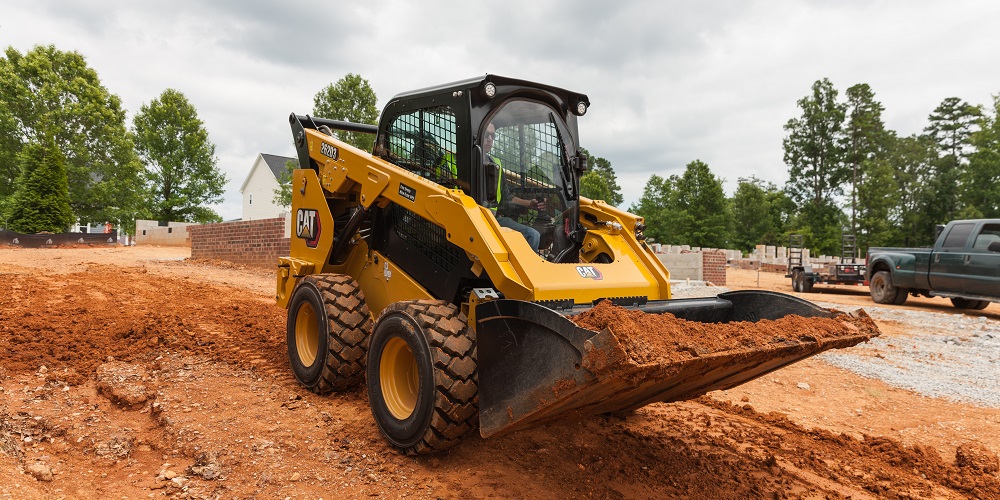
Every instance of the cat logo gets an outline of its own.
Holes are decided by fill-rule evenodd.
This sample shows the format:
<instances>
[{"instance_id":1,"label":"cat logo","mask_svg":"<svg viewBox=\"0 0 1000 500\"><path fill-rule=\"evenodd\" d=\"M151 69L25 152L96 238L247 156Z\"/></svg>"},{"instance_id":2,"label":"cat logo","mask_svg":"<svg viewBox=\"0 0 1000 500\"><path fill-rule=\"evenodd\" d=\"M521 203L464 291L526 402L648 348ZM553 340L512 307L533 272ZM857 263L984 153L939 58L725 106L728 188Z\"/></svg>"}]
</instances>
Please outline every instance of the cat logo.
<instances>
[{"instance_id":1,"label":"cat logo","mask_svg":"<svg viewBox=\"0 0 1000 500\"><path fill-rule=\"evenodd\" d=\"M596 280L603 280L603 275L601 271L592 266L576 266L576 270L581 277Z\"/></svg>"},{"instance_id":2,"label":"cat logo","mask_svg":"<svg viewBox=\"0 0 1000 500\"><path fill-rule=\"evenodd\" d=\"M321 231L320 222L317 211L310 209L298 209L296 219L296 236L305 240L306 245L311 248L316 248Z\"/></svg>"}]
</instances>

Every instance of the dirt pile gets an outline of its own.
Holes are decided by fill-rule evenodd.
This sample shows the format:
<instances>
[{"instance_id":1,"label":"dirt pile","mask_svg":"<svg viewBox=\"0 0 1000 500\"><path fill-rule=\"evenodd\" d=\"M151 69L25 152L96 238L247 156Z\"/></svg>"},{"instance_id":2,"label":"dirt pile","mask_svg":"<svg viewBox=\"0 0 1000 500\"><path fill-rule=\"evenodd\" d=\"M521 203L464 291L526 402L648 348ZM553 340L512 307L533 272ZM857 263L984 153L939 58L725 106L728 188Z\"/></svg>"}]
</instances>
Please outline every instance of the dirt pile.
<instances>
[{"instance_id":1,"label":"dirt pile","mask_svg":"<svg viewBox=\"0 0 1000 500\"><path fill-rule=\"evenodd\" d=\"M183 261L172 248L0 250L0 477L0 498L38 499L61 498L539 498L1000 498L1000 480L993 471L999 444L1000 411L919 396L852 375L813 357L731 390L672 404L654 403L625 415L545 425L490 439L473 438L443 454L415 458L401 456L388 446L373 423L364 389L323 397L299 387L288 367L285 340L285 311L274 306L272 273ZM907 322L889 329L881 320L882 336L902 346L923 328ZM738 336L717 346L694 336L678 340L706 349L741 349ZM694 365L720 353L699 356L676 345L668 348ZM757 336L753 345L776 346L767 336ZM811 341L782 332L793 346ZM622 316L612 318L611 329L629 320ZM825 338L813 328L806 335Z\"/></svg>"},{"instance_id":2,"label":"dirt pile","mask_svg":"<svg viewBox=\"0 0 1000 500\"><path fill-rule=\"evenodd\" d=\"M669 313L649 314L639 310L632 310L604 301L593 308L571 318L578 326L596 331L608 328L614 333L632 360L641 365L651 363L668 364L716 353L732 351L750 351L770 347L784 346L796 342L816 342L820 344L843 337L860 335L870 339L879 333L876 324L863 312L857 315L839 314L833 318L805 317L792 315L776 320L761 320L757 322L705 323L680 319Z\"/></svg>"},{"instance_id":3,"label":"dirt pile","mask_svg":"<svg viewBox=\"0 0 1000 500\"><path fill-rule=\"evenodd\" d=\"M85 271L55 276L5 275L5 293L0 294L0 350L7 353L2 363L9 377L18 373L42 371L48 380L56 380L72 386L93 378L98 367L112 359L129 362L149 361L152 353L162 350L199 354L246 368L267 364L277 368L288 363L282 345L284 324L282 312L272 301L268 303L188 278L149 276L144 268L125 269L101 265L89 265Z\"/></svg>"}]
</instances>

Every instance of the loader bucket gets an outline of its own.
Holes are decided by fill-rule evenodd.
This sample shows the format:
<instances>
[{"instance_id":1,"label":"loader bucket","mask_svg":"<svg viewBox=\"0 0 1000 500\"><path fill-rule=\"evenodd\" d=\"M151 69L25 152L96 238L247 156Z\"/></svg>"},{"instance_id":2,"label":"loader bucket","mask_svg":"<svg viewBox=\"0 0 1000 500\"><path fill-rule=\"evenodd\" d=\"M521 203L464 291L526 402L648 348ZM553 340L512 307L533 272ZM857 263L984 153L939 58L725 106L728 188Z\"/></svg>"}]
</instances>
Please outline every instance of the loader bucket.
<instances>
[{"instance_id":1,"label":"loader bucket","mask_svg":"<svg viewBox=\"0 0 1000 500\"><path fill-rule=\"evenodd\" d=\"M682 346L670 356L653 360L637 358L632 339L616 336L615 325L596 331L581 327L566 317L587 311L589 305L561 313L536 303L514 300L496 300L476 306L480 407L480 432L484 438L553 421L628 411L655 402L685 401L715 390L731 388L789 364L828 349L850 347L879 334L876 327L862 310L855 316L841 316L803 300L780 293L761 291L736 291L710 298L657 301L638 307L620 308L623 315L638 310L645 314L663 314L654 321L664 321L733 324L718 328L755 328L760 320L781 320L789 316L828 318L824 331L802 331L792 335L776 336L761 345L735 345L728 349L705 352ZM659 339L668 345L671 339ZM843 325L832 329L828 325Z\"/></svg>"}]
</instances>

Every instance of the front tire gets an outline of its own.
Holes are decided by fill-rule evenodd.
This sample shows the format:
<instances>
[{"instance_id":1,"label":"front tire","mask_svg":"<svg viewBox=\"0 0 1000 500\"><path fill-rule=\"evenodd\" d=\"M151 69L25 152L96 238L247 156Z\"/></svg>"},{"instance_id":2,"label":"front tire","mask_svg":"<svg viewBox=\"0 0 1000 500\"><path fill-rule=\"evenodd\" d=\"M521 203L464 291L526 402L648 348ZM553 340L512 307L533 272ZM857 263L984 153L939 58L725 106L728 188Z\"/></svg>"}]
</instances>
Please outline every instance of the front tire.
<instances>
[{"instance_id":1,"label":"front tire","mask_svg":"<svg viewBox=\"0 0 1000 500\"><path fill-rule=\"evenodd\" d=\"M368 391L373 416L383 436L402 453L412 455L434 453L454 446L478 427L478 375L477 371L475 333L468 325L466 317L452 304L436 300L401 301L390 305L382 312L374 330L367 363Z\"/></svg>"},{"instance_id":2,"label":"front tire","mask_svg":"<svg viewBox=\"0 0 1000 500\"><path fill-rule=\"evenodd\" d=\"M306 276L296 287L289 305L287 324L287 345L290 363L294 376L304 387L317 394L327 394L334 391L353 388L363 381L372 326L371 316L362 292L356 281L348 276L330 274Z\"/></svg>"}]
</instances>

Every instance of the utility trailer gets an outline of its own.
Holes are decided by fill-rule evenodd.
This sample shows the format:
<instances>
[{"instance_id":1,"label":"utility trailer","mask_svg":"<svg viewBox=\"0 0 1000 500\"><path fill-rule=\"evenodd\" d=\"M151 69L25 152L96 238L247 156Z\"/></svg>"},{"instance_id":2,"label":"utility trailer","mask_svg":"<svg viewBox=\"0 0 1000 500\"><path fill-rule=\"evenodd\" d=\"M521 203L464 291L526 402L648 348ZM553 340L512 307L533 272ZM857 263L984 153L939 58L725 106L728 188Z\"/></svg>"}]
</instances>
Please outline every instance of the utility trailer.
<instances>
[{"instance_id":1,"label":"utility trailer","mask_svg":"<svg viewBox=\"0 0 1000 500\"><path fill-rule=\"evenodd\" d=\"M789 255L786 278L791 278L793 291L804 293L812 293L814 284L849 285L867 285L865 263L858 263L855 234L844 234L842 238L842 250L839 263L814 267L803 259L804 236L800 234L792 234L790 238Z\"/></svg>"}]
</instances>

